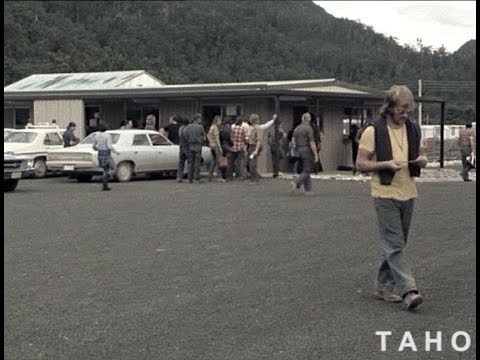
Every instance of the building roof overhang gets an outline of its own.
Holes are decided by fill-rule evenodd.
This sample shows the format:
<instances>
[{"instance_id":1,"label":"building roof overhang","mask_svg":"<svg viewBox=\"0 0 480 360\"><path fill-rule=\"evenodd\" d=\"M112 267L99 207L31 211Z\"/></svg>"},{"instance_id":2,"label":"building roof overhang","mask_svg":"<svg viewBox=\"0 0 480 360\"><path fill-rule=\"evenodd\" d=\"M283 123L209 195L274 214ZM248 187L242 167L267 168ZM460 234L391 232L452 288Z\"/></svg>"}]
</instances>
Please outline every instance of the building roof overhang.
<instances>
[{"instance_id":1,"label":"building roof overhang","mask_svg":"<svg viewBox=\"0 0 480 360\"><path fill-rule=\"evenodd\" d=\"M96 99L117 99L121 100L149 98L164 99L208 98L229 97L263 97L292 96L330 100L352 99L379 102L384 100L385 92L352 84L345 83L334 79L318 79L314 80L302 80L259 82L235 83L195 84L171 85L166 85L159 87L148 88L110 89L78 89L74 90L22 91L4 91L4 102L26 100L81 99L85 100ZM414 100L424 102L445 102L441 99L421 97Z\"/></svg>"}]
</instances>

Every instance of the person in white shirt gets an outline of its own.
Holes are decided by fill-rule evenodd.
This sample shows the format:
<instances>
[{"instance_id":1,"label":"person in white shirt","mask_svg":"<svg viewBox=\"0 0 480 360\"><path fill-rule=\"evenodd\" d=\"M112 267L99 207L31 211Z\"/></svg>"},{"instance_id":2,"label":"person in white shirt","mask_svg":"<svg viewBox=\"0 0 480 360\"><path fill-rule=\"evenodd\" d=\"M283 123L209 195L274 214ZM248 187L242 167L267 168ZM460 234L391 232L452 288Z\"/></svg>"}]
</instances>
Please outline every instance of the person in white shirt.
<instances>
[{"instance_id":1,"label":"person in white shirt","mask_svg":"<svg viewBox=\"0 0 480 360\"><path fill-rule=\"evenodd\" d=\"M249 167L249 159L247 154L251 153L249 151L249 143L250 135L254 127L251 123L249 118L244 118L243 122L241 126L245 131L245 139L247 146L245 155L242 160L242 165L241 167L243 176L248 178L250 174ZM260 130L264 131L270 128L273 124L277 116L278 115L274 114L271 120L263 124L259 124Z\"/></svg>"},{"instance_id":2,"label":"person in white shirt","mask_svg":"<svg viewBox=\"0 0 480 360\"><path fill-rule=\"evenodd\" d=\"M112 166L113 161L111 157L111 152L119 154L113 146L111 139L110 134L105 133L106 127L102 123L99 127L99 132L95 136L92 146L94 150L98 151L98 159L99 165L103 170L103 177L102 182L103 186L102 190L105 191L111 190L112 189L108 186L109 174L110 169Z\"/></svg>"}]
</instances>

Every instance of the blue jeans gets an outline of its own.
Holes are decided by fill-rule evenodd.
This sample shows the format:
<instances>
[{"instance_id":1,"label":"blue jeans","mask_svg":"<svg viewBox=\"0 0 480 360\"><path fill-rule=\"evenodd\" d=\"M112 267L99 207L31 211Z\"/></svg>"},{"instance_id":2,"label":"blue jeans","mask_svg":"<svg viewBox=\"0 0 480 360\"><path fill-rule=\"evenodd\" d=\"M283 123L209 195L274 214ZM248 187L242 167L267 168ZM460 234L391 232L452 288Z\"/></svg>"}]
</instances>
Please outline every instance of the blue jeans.
<instances>
[{"instance_id":1,"label":"blue jeans","mask_svg":"<svg viewBox=\"0 0 480 360\"><path fill-rule=\"evenodd\" d=\"M310 175L312 171L313 159L312 153L310 147L302 146L297 149L298 154L300 158L302 165L302 171L299 176L296 182L297 188L299 188L303 185L306 192L311 191L312 187L311 177Z\"/></svg>"},{"instance_id":2,"label":"blue jeans","mask_svg":"<svg viewBox=\"0 0 480 360\"><path fill-rule=\"evenodd\" d=\"M471 152L472 151L469 151L461 150L461 155L462 167L463 167L462 171L462 175L463 179L468 179L469 175L469 173L472 168L471 164L468 162L467 161L467 157L470 156Z\"/></svg>"},{"instance_id":3,"label":"blue jeans","mask_svg":"<svg viewBox=\"0 0 480 360\"><path fill-rule=\"evenodd\" d=\"M409 230L412 218L414 205L414 199L404 201L400 201L384 198L374 198L374 205L377 215L382 251L382 258L377 279L377 285L380 290L384 290L393 291L395 287L402 297L410 291L417 291L417 285L408 263L405 250L406 248Z\"/></svg>"},{"instance_id":4,"label":"blue jeans","mask_svg":"<svg viewBox=\"0 0 480 360\"><path fill-rule=\"evenodd\" d=\"M104 187L106 187L108 183L109 179L109 172L112 167L113 169L112 163L113 161L111 157L111 151L109 150L98 150L98 159L99 165L103 170L102 182Z\"/></svg>"},{"instance_id":5,"label":"blue jeans","mask_svg":"<svg viewBox=\"0 0 480 360\"><path fill-rule=\"evenodd\" d=\"M201 145L199 149L195 147L189 147L188 155L187 160L189 164L188 165L188 178L189 182L191 182L195 179L196 180L200 180L200 176L201 158L202 152Z\"/></svg>"},{"instance_id":6,"label":"blue jeans","mask_svg":"<svg viewBox=\"0 0 480 360\"><path fill-rule=\"evenodd\" d=\"M177 167L177 180L181 181L183 178L184 174L185 164L187 160L188 154L188 147L183 146L179 146L179 159Z\"/></svg>"}]
</instances>

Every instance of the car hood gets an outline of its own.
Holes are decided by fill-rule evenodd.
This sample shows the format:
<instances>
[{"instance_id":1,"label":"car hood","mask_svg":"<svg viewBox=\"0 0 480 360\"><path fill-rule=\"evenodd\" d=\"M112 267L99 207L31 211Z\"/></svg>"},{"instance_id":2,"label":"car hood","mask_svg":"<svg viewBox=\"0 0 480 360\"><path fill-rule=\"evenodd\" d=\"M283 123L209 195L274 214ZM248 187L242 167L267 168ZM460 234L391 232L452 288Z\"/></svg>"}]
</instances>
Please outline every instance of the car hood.
<instances>
[{"instance_id":1,"label":"car hood","mask_svg":"<svg viewBox=\"0 0 480 360\"><path fill-rule=\"evenodd\" d=\"M79 144L74 146L61 148L53 150L50 150L49 153L69 153L84 152L88 152L93 153L96 151L92 149L92 144Z\"/></svg>"}]
</instances>

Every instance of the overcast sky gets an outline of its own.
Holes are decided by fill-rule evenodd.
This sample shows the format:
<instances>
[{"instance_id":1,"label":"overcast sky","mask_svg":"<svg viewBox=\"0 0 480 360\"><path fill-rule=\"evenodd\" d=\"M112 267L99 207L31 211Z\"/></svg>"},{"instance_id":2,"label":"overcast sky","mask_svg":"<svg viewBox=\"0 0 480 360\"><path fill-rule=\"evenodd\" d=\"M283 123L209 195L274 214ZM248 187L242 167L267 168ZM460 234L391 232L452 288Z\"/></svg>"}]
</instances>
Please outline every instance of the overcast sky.
<instances>
[{"instance_id":1,"label":"overcast sky","mask_svg":"<svg viewBox=\"0 0 480 360\"><path fill-rule=\"evenodd\" d=\"M472 39L476 39L476 1L313 1L322 7L330 14L338 18L347 18L351 20L359 20L363 24L371 26L375 32L396 38L400 45L409 44L417 48L417 38L421 38L424 46L430 46L434 49L438 49L443 45L448 52L454 52L466 42Z\"/></svg>"}]
</instances>

